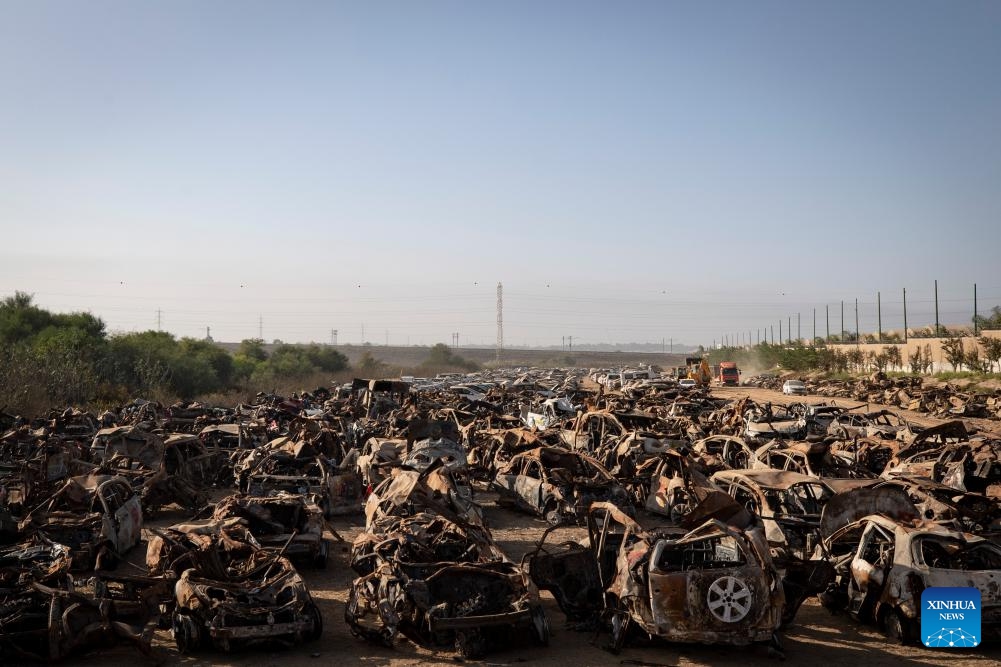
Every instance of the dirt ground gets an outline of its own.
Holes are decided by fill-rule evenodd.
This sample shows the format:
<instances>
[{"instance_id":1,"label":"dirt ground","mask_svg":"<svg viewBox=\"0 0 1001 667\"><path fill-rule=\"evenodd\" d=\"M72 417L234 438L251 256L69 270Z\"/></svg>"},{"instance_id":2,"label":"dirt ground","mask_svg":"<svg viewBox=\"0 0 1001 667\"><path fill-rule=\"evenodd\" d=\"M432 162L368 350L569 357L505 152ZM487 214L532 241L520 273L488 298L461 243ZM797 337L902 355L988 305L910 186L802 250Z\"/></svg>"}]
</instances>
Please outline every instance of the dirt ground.
<instances>
[{"instance_id":1,"label":"dirt ground","mask_svg":"<svg viewBox=\"0 0 1001 667\"><path fill-rule=\"evenodd\" d=\"M327 570L300 569L323 614L325 628L321 640L284 651L243 650L230 654L207 652L180 657L167 630L158 632L155 642L156 656L145 657L125 647L65 661L63 665L122 667L146 664L193 666L230 665L261 667L294 667L329 664L401 667L408 665L453 665L464 662L451 653L425 651L401 639L393 649L373 646L351 636L343 619L344 605L353 574L348 565L348 547L359 531L363 518L359 516L334 519L331 526L348 541L334 548ZM967 667L1001 664L1001 645L959 650L929 649L889 645L875 628L861 626L847 617L831 615L813 599L803 605L793 625L783 633L782 642L788 664L821 664L833 667L868 665L945 665ZM627 647L617 656L602 649L608 638L564 629L564 617L548 593L542 593L553 632L549 647L518 646L488 655L484 660L466 662L487 667L518 664L545 666L635 665L651 667L666 665L773 665L781 662L762 647L738 647L660 644L643 647ZM515 562L531 549L547 526L542 520L496 507L492 492L477 493L496 540ZM750 388L729 388L714 390L720 396L750 395L755 400L790 401L777 392ZM549 537L555 543L584 537L582 528L562 528ZM151 525L165 526L185 518L179 511L176 516L164 515ZM145 543L133 551L129 561L141 567L145 552ZM936 423L935 419L901 412L923 424ZM807 397L808 402L822 402L819 397ZM644 523L657 521L647 516Z\"/></svg>"}]
</instances>

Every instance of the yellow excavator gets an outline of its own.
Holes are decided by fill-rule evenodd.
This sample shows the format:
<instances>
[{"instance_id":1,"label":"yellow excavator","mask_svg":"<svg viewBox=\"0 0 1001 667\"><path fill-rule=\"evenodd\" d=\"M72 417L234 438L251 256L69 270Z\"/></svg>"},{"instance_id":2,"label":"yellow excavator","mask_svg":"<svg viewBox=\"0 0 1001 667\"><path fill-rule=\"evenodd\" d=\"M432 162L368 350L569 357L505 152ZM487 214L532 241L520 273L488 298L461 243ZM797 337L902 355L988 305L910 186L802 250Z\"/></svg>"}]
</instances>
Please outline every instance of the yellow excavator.
<instances>
[{"instance_id":1,"label":"yellow excavator","mask_svg":"<svg viewBox=\"0 0 1001 667\"><path fill-rule=\"evenodd\" d=\"M696 381L698 387L703 387L709 386L712 378L712 374L710 366L704 357L687 357L686 362L688 372L687 377Z\"/></svg>"}]
</instances>

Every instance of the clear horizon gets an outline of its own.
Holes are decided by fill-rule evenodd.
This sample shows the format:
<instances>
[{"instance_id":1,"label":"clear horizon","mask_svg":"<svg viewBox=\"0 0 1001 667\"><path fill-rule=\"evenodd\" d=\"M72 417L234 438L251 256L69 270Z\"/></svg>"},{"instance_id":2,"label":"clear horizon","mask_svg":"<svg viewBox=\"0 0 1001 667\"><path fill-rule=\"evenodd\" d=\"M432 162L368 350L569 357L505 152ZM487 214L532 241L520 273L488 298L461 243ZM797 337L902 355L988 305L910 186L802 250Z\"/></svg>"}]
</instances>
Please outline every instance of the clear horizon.
<instances>
[{"instance_id":1,"label":"clear horizon","mask_svg":"<svg viewBox=\"0 0 1001 667\"><path fill-rule=\"evenodd\" d=\"M854 299L860 298L860 331L876 331L876 293L882 296L884 330L902 328L901 288L907 288L909 326L933 324L933 280L938 279L941 324L970 325L976 282L979 313L1001 303L1001 281L993 269L1001 235L1001 4L988 2L683 3L239 2L0 2L0 84L6 95L0 111L0 298L25 290L52 311L93 311L115 332L158 328L183 336L233 341L257 336L262 316L264 339L327 342L334 328L341 343L435 344L452 338L488 346L495 340L495 287L503 281L506 344L553 347L570 334L581 344L674 341L692 346L775 326L800 314L802 336L825 331L824 305L831 306L831 332L840 329L840 301L845 300L845 329L854 330Z\"/></svg>"}]
</instances>

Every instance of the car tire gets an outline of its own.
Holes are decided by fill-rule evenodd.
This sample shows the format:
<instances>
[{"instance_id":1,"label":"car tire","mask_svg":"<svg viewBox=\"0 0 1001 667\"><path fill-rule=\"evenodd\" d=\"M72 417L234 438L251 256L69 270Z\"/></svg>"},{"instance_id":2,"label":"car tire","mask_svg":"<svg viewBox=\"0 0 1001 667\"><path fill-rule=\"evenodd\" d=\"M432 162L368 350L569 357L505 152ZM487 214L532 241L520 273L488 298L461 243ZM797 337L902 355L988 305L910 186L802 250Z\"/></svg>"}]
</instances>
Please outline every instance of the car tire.
<instances>
[{"instance_id":1,"label":"car tire","mask_svg":"<svg viewBox=\"0 0 1001 667\"><path fill-rule=\"evenodd\" d=\"M328 546L325 540L320 545L319 551L315 557L313 563L314 567L318 569L326 569L328 560Z\"/></svg>"},{"instance_id":2,"label":"car tire","mask_svg":"<svg viewBox=\"0 0 1001 667\"><path fill-rule=\"evenodd\" d=\"M171 627L172 634L179 653L183 655L193 652L202 647L203 641L200 628L194 618L185 613L175 611L173 615Z\"/></svg>"},{"instance_id":3,"label":"car tire","mask_svg":"<svg viewBox=\"0 0 1001 667\"><path fill-rule=\"evenodd\" d=\"M470 630L457 632L455 634L455 648L462 658L468 660L474 660L480 658L486 653L487 649L486 641L481 632L475 628Z\"/></svg>"},{"instance_id":4,"label":"car tire","mask_svg":"<svg viewBox=\"0 0 1001 667\"><path fill-rule=\"evenodd\" d=\"M540 604L532 608L531 617L533 623L534 637L536 644L544 647L549 645L550 635L550 628L547 616L544 609Z\"/></svg>"},{"instance_id":5,"label":"car tire","mask_svg":"<svg viewBox=\"0 0 1001 667\"><path fill-rule=\"evenodd\" d=\"M609 648L613 654L617 654L624 646L630 631L631 617L627 611L619 609L614 609L610 618L611 634L611 644Z\"/></svg>"},{"instance_id":6,"label":"car tire","mask_svg":"<svg viewBox=\"0 0 1001 667\"><path fill-rule=\"evenodd\" d=\"M909 622L896 610L891 610L886 616L883 623L884 632L889 640L893 643L900 645L906 645L912 643L912 639L911 635Z\"/></svg>"},{"instance_id":7,"label":"car tire","mask_svg":"<svg viewBox=\"0 0 1001 667\"><path fill-rule=\"evenodd\" d=\"M313 628L306 636L307 641L315 641L321 637L323 630L323 621L321 612L315 602L310 602L305 611L307 616L311 618L313 622Z\"/></svg>"}]
</instances>

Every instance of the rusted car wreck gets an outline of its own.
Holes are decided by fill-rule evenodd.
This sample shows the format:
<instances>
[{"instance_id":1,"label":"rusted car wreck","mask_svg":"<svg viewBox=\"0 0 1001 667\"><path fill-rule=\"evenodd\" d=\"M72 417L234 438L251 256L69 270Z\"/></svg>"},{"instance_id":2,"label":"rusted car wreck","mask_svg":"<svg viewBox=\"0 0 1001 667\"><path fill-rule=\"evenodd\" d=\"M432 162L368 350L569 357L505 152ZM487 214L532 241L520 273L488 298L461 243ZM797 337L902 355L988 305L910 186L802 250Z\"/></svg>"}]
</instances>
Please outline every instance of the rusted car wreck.
<instances>
[{"instance_id":1,"label":"rusted car wreck","mask_svg":"<svg viewBox=\"0 0 1001 667\"><path fill-rule=\"evenodd\" d=\"M768 544L760 524L748 524L744 529L711 518L689 532L675 528L645 530L610 503L595 503L588 516L588 544L568 543L554 549L545 548L544 538L529 559L531 578L540 588L551 591L569 620L592 625L601 622L612 632L612 649L619 649L632 637L656 638L673 642L742 645L765 643L778 647L777 630L791 619L802 600L826 586L829 576L823 567L797 572L795 581L783 576L770 558Z\"/></svg>"},{"instance_id":2,"label":"rusted car wreck","mask_svg":"<svg viewBox=\"0 0 1001 667\"><path fill-rule=\"evenodd\" d=\"M260 548L240 519L233 518L225 521L206 521L177 525L165 531L156 530L147 550L147 566L151 573L177 577L174 592L171 632L180 653L210 648L228 651L237 646L272 645L289 646L318 638L322 632L322 617L305 584L289 560L282 555Z\"/></svg>"}]
</instances>

